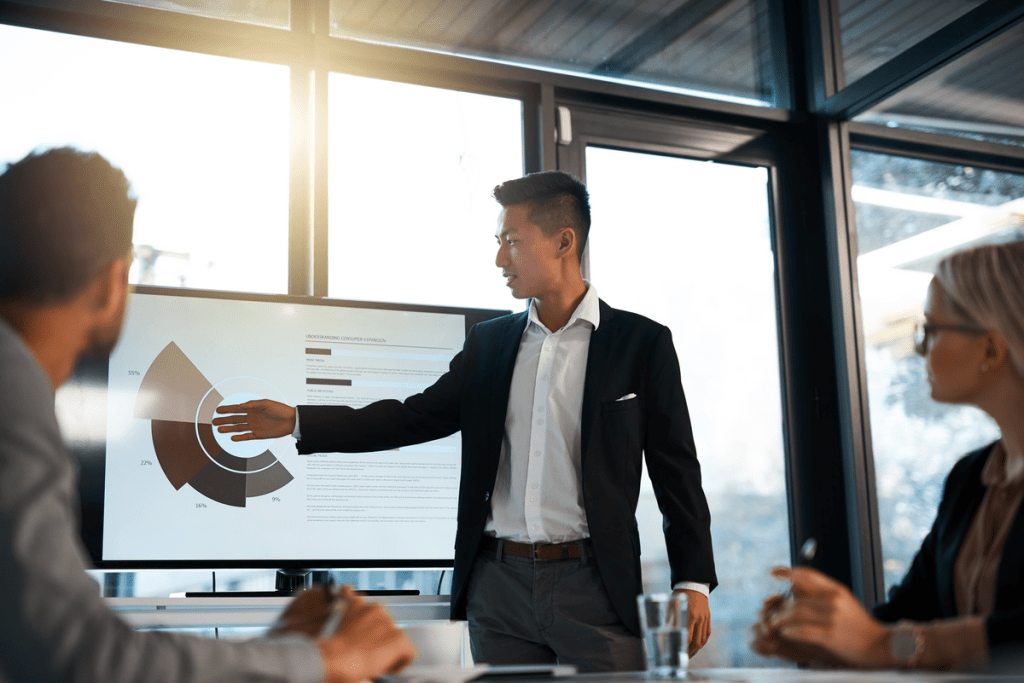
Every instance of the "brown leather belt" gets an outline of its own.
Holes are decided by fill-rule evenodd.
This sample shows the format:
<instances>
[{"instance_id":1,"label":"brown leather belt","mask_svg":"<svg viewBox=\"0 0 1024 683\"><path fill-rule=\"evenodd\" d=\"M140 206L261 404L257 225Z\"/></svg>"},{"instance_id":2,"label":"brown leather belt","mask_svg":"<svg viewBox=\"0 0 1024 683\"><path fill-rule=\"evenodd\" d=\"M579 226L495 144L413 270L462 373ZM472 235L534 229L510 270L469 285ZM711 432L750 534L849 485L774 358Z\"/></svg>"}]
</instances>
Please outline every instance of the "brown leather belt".
<instances>
[{"instance_id":1,"label":"brown leather belt","mask_svg":"<svg viewBox=\"0 0 1024 683\"><path fill-rule=\"evenodd\" d=\"M558 560L581 559L581 546L585 551L587 558L594 558L594 552L590 538L558 544L530 544L517 542L485 536L481 544L481 554L487 554L499 560L502 555L507 555L542 560Z\"/></svg>"}]
</instances>

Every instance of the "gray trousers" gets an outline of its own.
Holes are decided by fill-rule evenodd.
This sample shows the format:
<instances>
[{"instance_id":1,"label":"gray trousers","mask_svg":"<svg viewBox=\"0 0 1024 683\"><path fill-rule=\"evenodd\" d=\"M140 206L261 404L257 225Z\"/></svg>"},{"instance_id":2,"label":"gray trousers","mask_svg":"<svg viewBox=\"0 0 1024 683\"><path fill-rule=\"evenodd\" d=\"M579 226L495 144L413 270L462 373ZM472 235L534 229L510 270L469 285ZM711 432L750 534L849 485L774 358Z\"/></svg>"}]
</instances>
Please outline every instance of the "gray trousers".
<instances>
[{"instance_id":1,"label":"gray trousers","mask_svg":"<svg viewBox=\"0 0 1024 683\"><path fill-rule=\"evenodd\" d=\"M632 671L645 669L645 659L641 640L625 628L609 600L593 560L536 560L505 555L499 561L482 554L475 562L468 589L467 612L472 654L476 663L503 664L559 663L575 665L580 672Z\"/></svg>"}]
</instances>

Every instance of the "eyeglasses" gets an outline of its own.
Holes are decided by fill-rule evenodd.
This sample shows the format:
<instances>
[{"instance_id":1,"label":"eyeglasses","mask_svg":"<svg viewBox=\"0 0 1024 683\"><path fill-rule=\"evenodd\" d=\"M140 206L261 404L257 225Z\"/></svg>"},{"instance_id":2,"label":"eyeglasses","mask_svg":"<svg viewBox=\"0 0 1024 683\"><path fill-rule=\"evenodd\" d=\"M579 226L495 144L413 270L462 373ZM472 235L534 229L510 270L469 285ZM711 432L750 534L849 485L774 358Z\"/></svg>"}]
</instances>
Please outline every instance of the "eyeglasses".
<instances>
[{"instance_id":1,"label":"eyeglasses","mask_svg":"<svg viewBox=\"0 0 1024 683\"><path fill-rule=\"evenodd\" d=\"M984 334L988 331L977 326L967 325L939 324L930 323L922 321L915 322L913 338L914 348L916 353L922 356L926 355L929 348L930 340L937 331L952 331L966 334L979 335Z\"/></svg>"}]
</instances>

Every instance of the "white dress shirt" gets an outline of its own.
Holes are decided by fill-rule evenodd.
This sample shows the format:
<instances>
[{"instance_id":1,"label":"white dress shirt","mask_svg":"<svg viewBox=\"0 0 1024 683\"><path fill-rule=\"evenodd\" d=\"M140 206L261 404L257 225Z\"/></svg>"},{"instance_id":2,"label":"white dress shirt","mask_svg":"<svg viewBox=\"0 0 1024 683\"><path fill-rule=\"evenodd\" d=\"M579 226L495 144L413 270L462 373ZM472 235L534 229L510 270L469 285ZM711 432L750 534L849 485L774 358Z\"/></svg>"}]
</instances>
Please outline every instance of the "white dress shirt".
<instances>
[{"instance_id":1,"label":"white dress shirt","mask_svg":"<svg viewBox=\"0 0 1024 683\"><path fill-rule=\"evenodd\" d=\"M591 335L600 325L599 299L595 288L587 282L587 292L565 326L556 331L549 330L541 323L534 301L530 305L528 323L524 331L514 367L498 469L485 533L508 540L527 543L561 543L590 537L582 493L581 448L581 422L584 382ZM708 596L709 584L683 581L672 588L696 590Z\"/></svg>"},{"instance_id":2,"label":"white dress shirt","mask_svg":"<svg viewBox=\"0 0 1024 683\"><path fill-rule=\"evenodd\" d=\"M505 424L505 430L486 532L504 539L527 543L560 543L590 537L582 498L581 445L581 417L585 373L592 331L600 325L599 301L595 288L589 285L586 294L564 327L552 333L541 323L534 302L530 306L528 323L523 334L513 372Z\"/></svg>"}]
</instances>

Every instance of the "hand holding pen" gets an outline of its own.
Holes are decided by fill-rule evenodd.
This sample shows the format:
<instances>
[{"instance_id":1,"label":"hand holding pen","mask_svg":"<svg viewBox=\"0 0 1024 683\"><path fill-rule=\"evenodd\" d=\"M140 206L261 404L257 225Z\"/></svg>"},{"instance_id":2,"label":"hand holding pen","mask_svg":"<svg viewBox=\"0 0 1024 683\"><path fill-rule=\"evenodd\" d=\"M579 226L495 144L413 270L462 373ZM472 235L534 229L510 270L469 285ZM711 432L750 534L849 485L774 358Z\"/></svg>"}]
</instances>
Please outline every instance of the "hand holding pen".
<instances>
[{"instance_id":1,"label":"hand holding pen","mask_svg":"<svg viewBox=\"0 0 1024 683\"><path fill-rule=\"evenodd\" d=\"M337 591L332 582L306 590L291 602L269 634L278 635L288 632L304 633L316 639L316 644L324 661L326 680L332 683L356 683L399 671L409 664L415 657L416 653L411 643L402 631L396 627L388 614L380 604L368 602L361 597L348 585Z\"/></svg>"}]
</instances>

